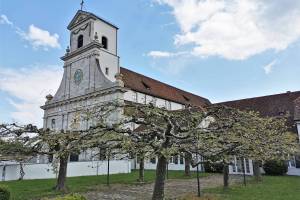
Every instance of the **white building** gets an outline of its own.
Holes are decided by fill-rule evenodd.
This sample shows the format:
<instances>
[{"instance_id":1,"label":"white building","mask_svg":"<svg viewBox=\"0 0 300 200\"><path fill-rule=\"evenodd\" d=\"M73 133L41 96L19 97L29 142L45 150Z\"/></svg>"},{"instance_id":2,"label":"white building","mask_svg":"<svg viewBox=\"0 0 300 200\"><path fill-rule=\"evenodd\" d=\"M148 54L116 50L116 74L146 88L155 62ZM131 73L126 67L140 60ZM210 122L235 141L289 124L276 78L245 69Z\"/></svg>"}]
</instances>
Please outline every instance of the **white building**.
<instances>
[{"instance_id":1,"label":"white building","mask_svg":"<svg viewBox=\"0 0 300 200\"><path fill-rule=\"evenodd\" d=\"M220 103L228 106L242 110L248 110L257 111L263 116L270 116L274 117L289 114L289 117L287 122L289 127L290 131L298 135L300 140L300 90L295 92L288 92L281 94L272 95L245 99L226 102ZM240 159L236 158L233 166L230 166L230 173L234 174L238 174L243 173L243 167L245 168L246 174L252 174L253 170L252 161L247 159ZM291 155L288 164L288 175L296 175L300 176L300 155Z\"/></svg>"}]
</instances>

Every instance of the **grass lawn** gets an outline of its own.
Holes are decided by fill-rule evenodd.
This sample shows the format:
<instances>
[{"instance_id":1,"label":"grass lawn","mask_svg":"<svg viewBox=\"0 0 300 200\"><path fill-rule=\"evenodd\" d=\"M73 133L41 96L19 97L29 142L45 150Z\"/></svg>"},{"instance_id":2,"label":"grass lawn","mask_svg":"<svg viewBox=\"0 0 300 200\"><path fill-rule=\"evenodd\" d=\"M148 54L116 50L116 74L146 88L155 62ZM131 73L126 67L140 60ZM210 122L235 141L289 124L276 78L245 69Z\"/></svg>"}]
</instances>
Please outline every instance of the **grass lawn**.
<instances>
[{"instance_id":1,"label":"grass lawn","mask_svg":"<svg viewBox=\"0 0 300 200\"><path fill-rule=\"evenodd\" d=\"M12 194L12 200L25 200L38 199L44 197L58 195L59 193L53 191L52 189L55 185L56 179L44 179L42 180L31 180L15 181L11 181L0 183L8 186ZM95 189L97 186L102 185L105 187L106 181L106 175L101 175L99 176L75 177L68 178L67 181L68 190L71 192L82 192ZM116 174L110 176L110 184L136 184L138 177L138 171L134 170L131 174ZM178 179L191 178L189 177L185 177L183 171L169 171L169 179ZM145 170L145 182L150 182L154 181L155 177L155 170ZM196 173L192 173L192 178L196 178ZM201 173L201 176L206 176L209 174Z\"/></svg>"},{"instance_id":2,"label":"grass lawn","mask_svg":"<svg viewBox=\"0 0 300 200\"><path fill-rule=\"evenodd\" d=\"M249 183L246 187L242 185L231 186L228 191L224 192L222 188L209 189L205 190L206 194L209 193L214 194L219 197L218 200L300 200L300 177L290 176L277 176L279 177L271 176L263 176L263 182L259 183L255 183L253 182Z\"/></svg>"}]
</instances>

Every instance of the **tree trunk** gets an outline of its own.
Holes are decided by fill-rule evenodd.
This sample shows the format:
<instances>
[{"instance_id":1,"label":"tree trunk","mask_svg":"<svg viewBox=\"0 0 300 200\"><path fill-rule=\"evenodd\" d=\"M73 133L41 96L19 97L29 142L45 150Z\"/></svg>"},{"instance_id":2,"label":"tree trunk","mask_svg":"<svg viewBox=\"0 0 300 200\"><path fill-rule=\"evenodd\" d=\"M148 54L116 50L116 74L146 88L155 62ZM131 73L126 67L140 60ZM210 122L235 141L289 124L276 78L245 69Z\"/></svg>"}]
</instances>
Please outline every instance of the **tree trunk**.
<instances>
[{"instance_id":1,"label":"tree trunk","mask_svg":"<svg viewBox=\"0 0 300 200\"><path fill-rule=\"evenodd\" d=\"M185 161L185 176L191 176L190 166L191 164L191 154L186 152L184 157Z\"/></svg>"},{"instance_id":2,"label":"tree trunk","mask_svg":"<svg viewBox=\"0 0 300 200\"><path fill-rule=\"evenodd\" d=\"M24 168L23 169L23 165L20 161L19 165L20 163L20 176L19 180L23 180L23 179L25 175Z\"/></svg>"},{"instance_id":3,"label":"tree trunk","mask_svg":"<svg viewBox=\"0 0 300 200\"><path fill-rule=\"evenodd\" d=\"M223 171L223 185L224 189L227 189L229 185L229 168L228 164L224 164Z\"/></svg>"},{"instance_id":4,"label":"tree trunk","mask_svg":"<svg viewBox=\"0 0 300 200\"><path fill-rule=\"evenodd\" d=\"M139 182L144 182L144 157L142 157L140 158L139 167Z\"/></svg>"},{"instance_id":5,"label":"tree trunk","mask_svg":"<svg viewBox=\"0 0 300 200\"><path fill-rule=\"evenodd\" d=\"M69 154L65 154L65 155L60 156L59 174L58 175L57 184L55 188L58 191L64 191L66 190L65 185L67 172L67 168L68 162Z\"/></svg>"},{"instance_id":6,"label":"tree trunk","mask_svg":"<svg viewBox=\"0 0 300 200\"><path fill-rule=\"evenodd\" d=\"M166 174L167 160L163 155L160 155L158 159L158 161L156 171L156 177L153 194L152 199L153 200L163 200L164 198L164 194L165 178Z\"/></svg>"},{"instance_id":7,"label":"tree trunk","mask_svg":"<svg viewBox=\"0 0 300 200\"><path fill-rule=\"evenodd\" d=\"M257 182L262 181L262 177L260 169L260 162L258 161L254 161L253 159L253 171L255 178L255 179Z\"/></svg>"}]
</instances>

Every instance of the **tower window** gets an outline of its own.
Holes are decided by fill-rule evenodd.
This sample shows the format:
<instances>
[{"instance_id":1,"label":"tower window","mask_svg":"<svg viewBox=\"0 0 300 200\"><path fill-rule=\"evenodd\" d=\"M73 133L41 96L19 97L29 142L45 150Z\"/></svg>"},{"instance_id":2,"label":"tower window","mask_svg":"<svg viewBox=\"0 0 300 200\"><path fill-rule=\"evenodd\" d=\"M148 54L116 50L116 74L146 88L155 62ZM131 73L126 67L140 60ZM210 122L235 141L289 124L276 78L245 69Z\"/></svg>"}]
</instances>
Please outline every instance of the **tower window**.
<instances>
[{"instance_id":1,"label":"tower window","mask_svg":"<svg viewBox=\"0 0 300 200\"><path fill-rule=\"evenodd\" d=\"M78 39L77 40L77 48L79 48L83 46L83 35L79 35Z\"/></svg>"},{"instance_id":2,"label":"tower window","mask_svg":"<svg viewBox=\"0 0 300 200\"><path fill-rule=\"evenodd\" d=\"M109 68L107 66L105 69L105 74L108 75L109 75Z\"/></svg>"},{"instance_id":3,"label":"tower window","mask_svg":"<svg viewBox=\"0 0 300 200\"><path fill-rule=\"evenodd\" d=\"M108 49L108 40L104 35L102 38L102 44L104 49Z\"/></svg>"}]
</instances>

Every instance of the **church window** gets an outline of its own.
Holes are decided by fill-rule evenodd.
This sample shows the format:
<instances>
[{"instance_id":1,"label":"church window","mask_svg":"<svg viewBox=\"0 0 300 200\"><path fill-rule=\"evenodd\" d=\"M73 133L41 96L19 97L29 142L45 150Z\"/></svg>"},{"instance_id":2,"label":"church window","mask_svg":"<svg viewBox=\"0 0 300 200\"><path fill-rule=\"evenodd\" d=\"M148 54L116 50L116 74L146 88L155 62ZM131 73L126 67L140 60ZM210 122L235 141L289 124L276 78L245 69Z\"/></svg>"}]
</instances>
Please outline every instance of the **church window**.
<instances>
[{"instance_id":1,"label":"church window","mask_svg":"<svg viewBox=\"0 0 300 200\"><path fill-rule=\"evenodd\" d=\"M177 155L175 156L174 157L174 164L178 164L178 155Z\"/></svg>"},{"instance_id":2,"label":"church window","mask_svg":"<svg viewBox=\"0 0 300 200\"><path fill-rule=\"evenodd\" d=\"M83 46L83 35L79 35L78 39L77 40L77 48L79 48Z\"/></svg>"},{"instance_id":3,"label":"church window","mask_svg":"<svg viewBox=\"0 0 300 200\"><path fill-rule=\"evenodd\" d=\"M184 164L184 156L182 155L180 155L180 164Z\"/></svg>"},{"instance_id":4,"label":"church window","mask_svg":"<svg viewBox=\"0 0 300 200\"><path fill-rule=\"evenodd\" d=\"M55 119L52 119L51 122L51 129L55 129L56 124Z\"/></svg>"},{"instance_id":5,"label":"church window","mask_svg":"<svg viewBox=\"0 0 300 200\"><path fill-rule=\"evenodd\" d=\"M133 102L137 102L137 98L138 100L137 96L137 92L133 92Z\"/></svg>"},{"instance_id":6,"label":"church window","mask_svg":"<svg viewBox=\"0 0 300 200\"><path fill-rule=\"evenodd\" d=\"M156 164L156 158L154 157L150 159L150 161L152 164Z\"/></svg>"},{"instance_id":7,"label":"church window","mask_svg":"<svg viewBox=\"0 0 300 200\"><path fill-rule=\"evenodd\" d=\"M102 44L104 49L108 49L108 40L104 35L102 38Z\"/></svg>"},{"instance_id":8,"label":"church window","mask_svg":"<svg viewBox=\"0 0 300 200\"><path fill-rule=\"evenodd\" d=\"M71 153L70 156L70 162L78 162L79 160L79 155L74 153Z\"/></svg>"},{"instance_id":9,"label":"church window","mask_svg":"<svg viewBox=\"0 0 300 200\"><path fill-rule=\"evenodd\" d=\"M105 74L108 75L109 75L109 68L107 66L105 69Z\"/></svg>"},{"instance_id":10,"label":"church window","mask_svg":"<svg viewBox=\"0 0 300 200\"><path fill-rule=\"evenodd\" d=\"M250 166L249 159L245 159L246 172L249 173L250 173Z\"/></svg>"}]
</instances>

